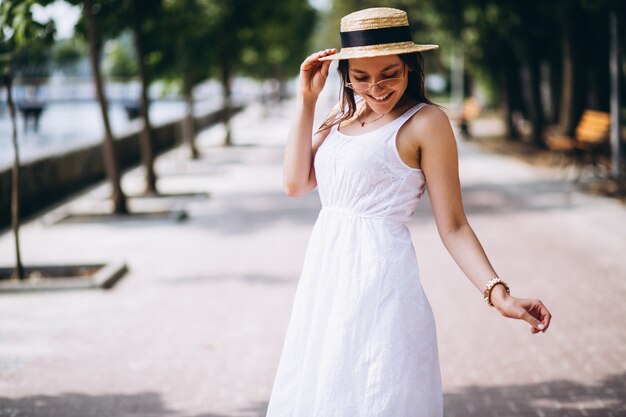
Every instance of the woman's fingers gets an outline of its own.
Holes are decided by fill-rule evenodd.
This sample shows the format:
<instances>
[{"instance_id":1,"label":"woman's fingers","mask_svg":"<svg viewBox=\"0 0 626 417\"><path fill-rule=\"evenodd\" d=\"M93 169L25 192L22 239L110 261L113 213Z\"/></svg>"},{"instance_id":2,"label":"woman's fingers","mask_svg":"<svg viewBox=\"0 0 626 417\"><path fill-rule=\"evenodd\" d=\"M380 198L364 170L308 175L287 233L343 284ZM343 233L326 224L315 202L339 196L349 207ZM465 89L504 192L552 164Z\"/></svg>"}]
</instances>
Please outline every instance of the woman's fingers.
<instances>
[{"instance_id":1,"label":"woman's fingers","mask_svg":"<svg viewBox=\"0 0 626 417\"><path fill-rule=\"evenodd\" d=\"M548 328L551 321L552 315L541 301L536 299L527 299L510 296L507 301L499 305L498 309L503 316L523 320L527 322L531 325L530 333L535 334L541 332L545 332Z\"/></svg>"},{"instance_id":2,"label":"woman's fingers","mask_svg":"<svg viewBox=\"0 0 626 417\"><path fill-rule=\"evenodd\" d=\"M314 53L308 56L301 65L300 70L300 83L301 93L309 95L311 94L318 95L324 87L329 71L330 61L320 61L319 58L336 53L334 48L330 48L325 50Z\"/></svg>"},{"instance_id":3,"label":"woman's fingers","mask_svg":"<svg viewBox=\"0 0 626 417\"><path fill-rule=\"evenodd\" d=\"M329 69L331 61L325 61L322 63L322 67L320 72L324 79L327 79L328 77Z\"/></svg>"},{"instance_id":4,"label":"woman's fingers","mask_svg":"<svg viewBox=\"0 0 626 417\"><path fill-rule=\"evenodd\" d=\"M303 69L305 69L304 67L308 67L306 69L310 69L315 64L325 64L325 62L321 62L317 60L320 60L318 59L325 56L334 54L336 50L334 48L330 48L325 50L316 52L308 56L305 60L302 65Z\"/></svg>"},{"instance_id":5,"label":"woman's fingers","mask_svg":"<svg viewBox=\"0 0 626 417\"><path fill-rule=\"evenodd\" d=\"M536 330L538 331L543 329L541 328L540 327L541 321L537 319L531 315L526 311L524 311L521 318L527 322L531 324L532 327L531 332L532 330Z\"/></svg>"},{"instance_id":6,"label":"woman's fingers","mask_svg":"<svg viewBox=\"0 0 626 417\"><path fill-rule=\"evenodd\" d=\"M545 332L549 326L551 318L551 315L541 301L537 300L529 300L530 302L526 305L524 305L524 310L521 316L521 318L531 324L531 333Z\"/></svg>"},{"instance_id":7,"label":"woman's fingers","mask_svg":"<svg viewBox=\"0 0 626 417\"><path fill-rule=\"evenodd\" d=\"M552 315L542 302L538 300L539 305L541 322L544 326L543 331L545 332L548 328L551 322Z\"/></svg>"}]
</instances>

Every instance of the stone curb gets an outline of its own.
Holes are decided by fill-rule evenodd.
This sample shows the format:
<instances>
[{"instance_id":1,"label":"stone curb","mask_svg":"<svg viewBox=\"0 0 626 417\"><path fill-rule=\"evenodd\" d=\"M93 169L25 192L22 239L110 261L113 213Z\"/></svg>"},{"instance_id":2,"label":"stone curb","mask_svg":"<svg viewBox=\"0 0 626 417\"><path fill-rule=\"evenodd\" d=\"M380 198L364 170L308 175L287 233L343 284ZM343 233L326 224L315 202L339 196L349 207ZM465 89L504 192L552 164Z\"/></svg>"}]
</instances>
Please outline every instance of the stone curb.
<instances>
[{"instance_id":1,"label":"stone curb","mask_svg":"<svg viewBox=\"0 0 626 417\"><path fill-rule=\"evenodd\" d=\"M28 280L24 282L16 282L13 280L0 281L0 293L8 293L42 291L80 290L91 289L110 289L121 279L128 270L127 265L121 261L114 261L107 263L74 264L70 265L36 265L27 267L27 269L57 269L87 267L99 267L101 268L92 276L48 278L32 280ZM13 268L0 268L1 271Z\"/></svg>"}]
</instances>

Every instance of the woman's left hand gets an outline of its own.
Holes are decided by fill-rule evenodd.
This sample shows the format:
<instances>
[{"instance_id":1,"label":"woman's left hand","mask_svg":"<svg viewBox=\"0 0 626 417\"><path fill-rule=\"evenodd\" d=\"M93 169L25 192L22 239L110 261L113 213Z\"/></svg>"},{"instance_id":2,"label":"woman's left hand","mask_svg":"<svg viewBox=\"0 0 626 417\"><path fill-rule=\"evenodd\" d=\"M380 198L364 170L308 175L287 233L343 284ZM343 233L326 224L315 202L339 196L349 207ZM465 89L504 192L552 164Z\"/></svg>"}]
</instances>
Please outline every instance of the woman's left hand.
<instances>
[{"instance_id":1,"label":"woman's left hand","mask_svg":"<svg viewBox=\"0 0 626 417\"><path fill-rule=\"evenodd\" d=\"M494 306L504 317L520 319L528 322L531 326L531 333L534 334L541 332L545 332L549 327L552 315L540 300L536 299L528 299L511 296L504 293L497 296L491 299ZM495 286L494 288L503 286Z\"/></svg>"}]
</instances>

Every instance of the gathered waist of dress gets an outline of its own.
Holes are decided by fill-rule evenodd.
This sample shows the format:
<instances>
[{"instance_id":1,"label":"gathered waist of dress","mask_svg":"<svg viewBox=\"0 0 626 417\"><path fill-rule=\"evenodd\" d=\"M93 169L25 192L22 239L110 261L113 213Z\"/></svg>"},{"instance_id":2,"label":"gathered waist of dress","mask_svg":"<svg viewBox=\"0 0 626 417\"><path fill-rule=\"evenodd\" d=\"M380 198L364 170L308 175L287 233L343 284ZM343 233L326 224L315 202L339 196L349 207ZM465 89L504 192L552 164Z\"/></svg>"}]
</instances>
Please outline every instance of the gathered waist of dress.
<instances>
[{"instance_id":1,"label":"gathered waist of dress","mask_svg":"<svg viewBox=\"0 0 626 417\"><path fill-rule=\"evenodd\" d=\"M343 214L351 216L358 217L383 220L387 221L391 221L395 223L403 224L405 223L395 217L368 213L347 207L336 206L328 205L323 205L321 209L320 213L327 212L332 213Z\"/></svg>"}]
</instances>

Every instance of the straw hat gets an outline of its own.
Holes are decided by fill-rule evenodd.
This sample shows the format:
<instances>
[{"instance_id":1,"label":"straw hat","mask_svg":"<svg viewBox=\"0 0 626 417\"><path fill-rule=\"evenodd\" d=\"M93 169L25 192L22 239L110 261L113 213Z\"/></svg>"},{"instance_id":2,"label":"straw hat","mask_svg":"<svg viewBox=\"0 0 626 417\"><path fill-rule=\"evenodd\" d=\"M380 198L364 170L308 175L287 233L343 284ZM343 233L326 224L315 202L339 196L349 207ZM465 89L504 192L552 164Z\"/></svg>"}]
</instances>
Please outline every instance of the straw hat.
<instances>
[{"instance_id":1,"label":"straw hat","mask_svg":"<svg viewBox=\"0 0 626 417\"><path fill-rule=\"evenodd\" d=\"M414 43L411 37L407 13L402 10L391 8L380 7L361 10L347 15L342 18L340 31L342 48L339 53L320 58L319 61L370 57L399 54L418 52L438 48L438 45Z\"/></svg>"}]
</instances>

